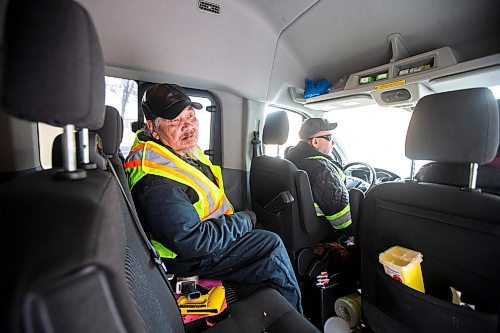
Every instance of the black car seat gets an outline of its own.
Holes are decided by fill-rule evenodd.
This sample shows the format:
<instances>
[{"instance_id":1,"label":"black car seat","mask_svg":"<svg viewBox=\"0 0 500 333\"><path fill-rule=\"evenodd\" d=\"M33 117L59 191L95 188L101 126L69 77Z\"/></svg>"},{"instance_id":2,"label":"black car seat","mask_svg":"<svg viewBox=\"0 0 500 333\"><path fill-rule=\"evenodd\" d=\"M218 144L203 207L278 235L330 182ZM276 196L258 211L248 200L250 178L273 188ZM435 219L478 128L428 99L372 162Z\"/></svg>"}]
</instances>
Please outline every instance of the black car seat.
<instances>
[{"instance_id":1,"label":"black car seat","mask_svg":"<svg viewBox=\"0 0 500 333\"><path fill-rule=\"evenodd\" d=\"M472 168L470 186L465 187L410 181L379 184L369 191L361 207L360 237L362 268L361 274L362 310L367 321L374 331L381 332L429 331L436 332L497 332L500 327L500 271L497 266L500 261L500 197L478 191L474 185L474 166L488 163L494 158L498 147L499 131L498 108L492 93L486 88L476 88L428 95L418 102L412 115L406 139L406 157L415 160L429 160L452 163L468 163ZM396 245L420 252L423 256L422 268L425 293L410 288L388 276L379 261L379 254ZM474 310L453 304L450 286L461 292L462 302L476 306Z\"/></svg>"},{"instance_id":2,"label":"black car seat","mask_svg":"<svg viewBox=\"0 0 500 333\"><path fill-rule=\"evenodd\" d=\"M468 180L470 169L468 164L463 164L440 162L431 162L421 167L415 177L418 181L444 184L464 187L468 185ZM478 166L477 183L477 187L481 189L484 192L492 193L500 195L500 167L489 164ZM500 159L500 141L499 143L496 159ZM497 100L497 104L500 111L500 100Z\"/></svg>"},{"instance_id":3,"label":"black car seat","mask_svg":"<svg viewBox=\"0 0 500 333\"><path fill-rule=\"evenodd\" d=\"M126 191L129 200L133 201L130 193L128 184L124 169L124 158L120 150L120 146L123 136L123 120L117 109L110 106L106 106L104 125L96 131L102 141L102 148L103 152L109 160L113 167L123 187Z\"/></svg>"},{"instance_id":4,"label":"black car seat","mask_svg":"<svg viewBox=\"0 0 500 333\"><path fill-rule=\"evenodd\" d=\"M5 32L5 52L3 79L2 100L2 108L13 116L65 127L63 169L42 171L15 179L0 189L2 209L12 216L4 230L17 250L15 254L6 257L3 262L10 271L2 286L2 332L34 331L71 332L163 331L182 332L183 328L175 302L148 250L138 234L114 177L108 172L98 169L86 170L76 169L73 126L94 130L102 126L104 119L104 65L95 29L86 11L74 2L65 0L35 1L20 1L9 2ZM3 243L3 253L12 252Z\"/></svg>"},{"instance_id":5,"label":"black car seat","mask_svg":"<svg viewBox=\"0 0 500 333\"><path fill-rule=\"evenodd\" d=\"M335 239L335 234L329 223L320 223L315 212L313 199L307 173L299 169L290 161L277 157L263 155L253 158L250 173L250 184L252 203L252 208L256 214L258 222L263 228L277 233L282 239L293 263L295 264L300 250L310 247L324 241L331 241ZM263 131L263 143L280 145L286 142L288 134L288 118L285 111L277 111L269 114L266 119Z\"/></svg>"},{"instance_id":6,"label":"black car seat","mask_svg":"<svg viewBox=\"0 0 500 333\"><path fill-rule=\"evenodd\" d=\"M16 0L9 3L5 36L6 57L3 69L2 86L2 108L13 116L64 127L65 131L62 142L63 168L37 172L16 178L0 187L0 204L4 214L4 233L10 240L2 242L3 264L10 272L3 277L0 320L2 332L185 332L178 308L157 255L145 237L140 225L134 222L135 209L128 205L113 174L89 160L85 170L76 168L74 127L94 131L102 126L104 119L104 65L96 32L88 13L77 3L67 0ZM274 290L262 289L230 307L231 316L209 330L214 332L261 331L278 332L282 331L311 332L318 331Z\"/></svg>"}]
</instances>

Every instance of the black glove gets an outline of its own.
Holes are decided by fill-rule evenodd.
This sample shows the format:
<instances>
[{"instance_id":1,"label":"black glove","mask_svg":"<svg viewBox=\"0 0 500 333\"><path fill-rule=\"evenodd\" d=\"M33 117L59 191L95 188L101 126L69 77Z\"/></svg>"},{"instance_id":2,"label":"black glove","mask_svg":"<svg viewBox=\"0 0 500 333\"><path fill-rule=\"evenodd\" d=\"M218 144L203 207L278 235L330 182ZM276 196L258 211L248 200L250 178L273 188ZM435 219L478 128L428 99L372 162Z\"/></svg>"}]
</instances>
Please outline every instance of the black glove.
<instances>
[{"instance_id":1,"label":"black glove","mask_svg":"<svg viewBox=\"0 0 500 333\"><path fill-rule=\"evenodd\" d=\"M253 227L254 229L257 221L257 219L256 214L251 210L244 210L243 212L247 214L250 218Z\"/></svg>"}]
</instances>

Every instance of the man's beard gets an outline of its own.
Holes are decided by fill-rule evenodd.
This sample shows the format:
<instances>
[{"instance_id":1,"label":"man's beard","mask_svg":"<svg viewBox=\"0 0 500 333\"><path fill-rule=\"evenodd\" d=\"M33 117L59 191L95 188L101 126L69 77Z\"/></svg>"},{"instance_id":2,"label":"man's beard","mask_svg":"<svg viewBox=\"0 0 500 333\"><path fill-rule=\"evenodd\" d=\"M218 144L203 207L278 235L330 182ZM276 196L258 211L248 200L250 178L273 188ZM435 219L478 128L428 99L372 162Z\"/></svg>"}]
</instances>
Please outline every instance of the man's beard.
<instances>
[{"instance_id":1,"label":"man's beard","mask_svg":"<svg viewBox=\"0 0 500 333\"><path fill-rule=\"evenodd\" d=\"M195 152L197 151L198 147L196 144L195 146L178 151L178 154L184 157L196 160L198 159Z\"/></svg>"}]
</instances>

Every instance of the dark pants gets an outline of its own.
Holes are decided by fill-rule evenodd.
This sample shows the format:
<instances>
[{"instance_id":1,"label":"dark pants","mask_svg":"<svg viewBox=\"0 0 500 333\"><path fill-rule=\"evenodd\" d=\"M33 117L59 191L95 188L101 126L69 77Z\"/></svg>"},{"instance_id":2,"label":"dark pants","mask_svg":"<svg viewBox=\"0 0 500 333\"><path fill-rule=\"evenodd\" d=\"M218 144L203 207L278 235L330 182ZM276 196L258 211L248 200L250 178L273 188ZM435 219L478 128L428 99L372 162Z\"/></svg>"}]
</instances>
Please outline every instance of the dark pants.
<instances>
[{"instance_id":1,"label":"dark pants","mask_svg":"<svg viewBox=\"0 0 500 333\"><path fill-rule=\"evenodd\" d=\"M180 259L164 260L169 271L181 275L191 276L196 275L203 277L235 282L253 284L264 283L275 289L282 295L302 314L300 290L291 264L288 255L280 237L273 232L257 229L248 233L232 244L226 250L217 252L210 256L199 259L184 260Z\"/></svg>"}]
</instances>

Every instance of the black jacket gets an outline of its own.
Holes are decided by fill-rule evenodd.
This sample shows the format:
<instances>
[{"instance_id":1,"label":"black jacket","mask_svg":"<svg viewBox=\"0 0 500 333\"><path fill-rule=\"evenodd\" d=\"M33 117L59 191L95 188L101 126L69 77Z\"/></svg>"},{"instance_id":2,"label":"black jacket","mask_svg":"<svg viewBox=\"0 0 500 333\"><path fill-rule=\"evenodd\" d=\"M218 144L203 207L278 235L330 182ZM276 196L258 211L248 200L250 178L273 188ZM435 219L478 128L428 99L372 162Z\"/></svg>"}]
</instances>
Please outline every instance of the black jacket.
<instances>
[{"instance_id":1,"label":"black jacket","mask_svg":"<svg viewBox=\"0 0 500 333\"><path fill-rule=\"evenodd\" d=\"M330 216L339 212L349 204L349 196L348 191L337 170L336 163L331 156L322 153L306 142L301 141L292 150L288 159L294 163L298 168L304 170L308 175L310 181L313 198L325 215ZM307 159L307 157L321 156L321 159Z\"/></svg>"}]
</instances>

